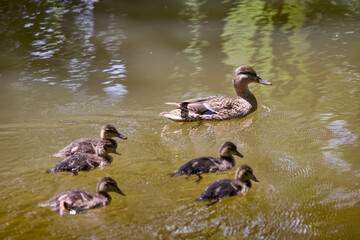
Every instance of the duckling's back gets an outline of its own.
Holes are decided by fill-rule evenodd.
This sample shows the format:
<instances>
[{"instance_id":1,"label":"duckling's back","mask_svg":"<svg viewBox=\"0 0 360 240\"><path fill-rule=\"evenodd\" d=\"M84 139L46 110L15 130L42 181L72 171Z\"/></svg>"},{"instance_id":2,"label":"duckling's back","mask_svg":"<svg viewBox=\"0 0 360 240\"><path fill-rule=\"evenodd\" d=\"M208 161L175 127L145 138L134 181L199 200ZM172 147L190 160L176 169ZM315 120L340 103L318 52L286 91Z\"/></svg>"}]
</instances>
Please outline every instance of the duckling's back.
<instances>
[{"instance_id":1,"label":"duckling's back","mask_svg":"<svg viewBox=\"0 0 360 240\"><path fill-rule=\"evenodd\" d=\"M72 191L63 192L53 197L47 201L48 202L38 204L38 206L43 207L59 208L63 203L65 208L69 210L74 209L84 210L88 209L93 208L104 206L108 204L108 200L105 196L84 191L74 190Z\"/></svg>"},{"instance_id":2,"label":"duckling's back","mask_svg":"<svg viewBox=\"0 0 360 240\"><path fill-rule=\"evenodd\" d=\"M237 195L239 190L241 189L241 185L239 185L237 180L231 179L222 179L216 181L207 187L203 193L202 194L200 198L196 199L196 201L206 201L215 199L219 199L231 196Z\"/></svg>"},{"instance_id":3,"label":"duckling's back","mask_svg":"<svg viewBox=\"0 0 360 240\"><path fill-rule=\"evenodd\" d=\"M47 173L64 172L72 172L75 174L79 171L87 171L95 169L95 168L104 166L108 165L111 161L111 157L109 156L108 155L109 159L92 154L82 153L78 153L80 154L72 155L70 156L65 159L57 164L55 167L45 172Z\"/></svg>"},{"instance_id":4,"label":"duckling's back","mask_svg":"<svg viewBox=\"0 0 360 240\"><path fill-rule=\"evenodd\" d=\"M84 153L95 154L97 150L95 150L97 145L101 140L102 139L92 138L84 138L75 141L65 147L57 153L50 156L55 157L63 158L80 153ZM117 145L117 144L115 140L111 139L109 139L116 149Z\"/></svg>"},{"instance_id":5,"label":"duckling's back","mask_svg":"<svg viewBox=\"0 0 360 240\"><path fill-rule=\"evenodd\" d=\"M177 172L172 175L184 175L197 174L208 173L214 171L216 171L216 167L220 165L222 163L219 159L211 157L201 157L189 161L181 166L180 167Z\"/></svg>"}]
</instances>

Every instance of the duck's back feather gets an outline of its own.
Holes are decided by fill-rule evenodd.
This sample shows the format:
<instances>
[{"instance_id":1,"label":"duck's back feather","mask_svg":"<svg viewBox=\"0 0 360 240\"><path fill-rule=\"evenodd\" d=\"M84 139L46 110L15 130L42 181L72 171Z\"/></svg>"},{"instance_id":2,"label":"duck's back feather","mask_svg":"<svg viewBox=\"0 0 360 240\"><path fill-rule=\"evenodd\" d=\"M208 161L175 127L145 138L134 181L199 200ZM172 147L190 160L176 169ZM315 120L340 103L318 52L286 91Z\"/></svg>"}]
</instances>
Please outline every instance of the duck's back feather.
<instances>
[{"instance_id":1,"label":"duck's back feather","mask_svg":"<svg viewBox=\"0 0 360 240\"><path fill-rule=\"evenodd\" d=\"M56 208L60 208L62 203L64 203L64 207L68 210L74 209L79 210L84 210L103 206L109 203L109 199L105 196L103 195L90 193L90 192L74 190L75 191L71 191L63 192L55 196L49 200L45 203L39 204L39 206L46 207Z\"/></svg>"},{"instance_id":2,"label":"duck's back feather","mask_svg":"<svg viewBox=\"0 0 360 240\"><path fill-rule=\"evenodd\" d=\"M66 171L70 172L87 171L95 169L95 168L104 166L108 165L111 161L111 157L109 156L108 155L109 159L95 155L91 154L81 153L79 154L70 156L65 159L57 164L54 168L47 171L47 173L56 172L66 172Z\"/></svg>"},{"instance_id":3,"label":"duck's back feather","mask_svg":"<svg viewBox=\"0 0 360 240\"><path fill-rule=\"evenodd\" d=\"M79 153L86 153L95 154L95 148L98 143L100 140L101 139L89 138L84 138L75 141L69 144L69 145L65 147L57 153L52 155L54 157L66 157Z\"/></svg>"},{"instance_id":4,"label":"duck's back feather","mask_svg":"<svg viewBox=\"0 0 360 240\"><path fill-rule=\"evenodd\" d=\"M192 160L182 165L174 175L182 175L187 174L185 175L196 174L200 174L204 173L215 172L219 170L219 166L222 162L219 159L211 157L201 157Z\"/></svg>"},{"instance_id":5,"label":"duck's back feather","mask_svg":"<svg viewBox=\"0 0 360 240\"><path fill-rule=\"evenodd\" d=\"M181 109L175 109L169 112L165 112L161 113L161 115L174 121L183 122L188 122L204 120L205 121L216 121L244 117L257 109L256 105L253 105L244 99L240 98L235 99L222 96L213 96L211 97L202 99L201 101L193 103L189 103L188 107L189 111L188 117L185 119L181 117ZM212 114L205 114L208 110L212 112Z\"/></svg>"},{"instance_id":6,"label":"duck's back feather","mask_svg":"<svg viewBox=\"0 0 360 240\"><path fill-rule=\"evenodd\" d=\"M237 195L239 191L241 191L242 186L239 184L237 180L231 179L222 179L216 181L207 187L205 191L202 194L200 198L196 199L198 201L204 201L216 199L219 199L231 196Z\"/></svg>"}]
</instances>

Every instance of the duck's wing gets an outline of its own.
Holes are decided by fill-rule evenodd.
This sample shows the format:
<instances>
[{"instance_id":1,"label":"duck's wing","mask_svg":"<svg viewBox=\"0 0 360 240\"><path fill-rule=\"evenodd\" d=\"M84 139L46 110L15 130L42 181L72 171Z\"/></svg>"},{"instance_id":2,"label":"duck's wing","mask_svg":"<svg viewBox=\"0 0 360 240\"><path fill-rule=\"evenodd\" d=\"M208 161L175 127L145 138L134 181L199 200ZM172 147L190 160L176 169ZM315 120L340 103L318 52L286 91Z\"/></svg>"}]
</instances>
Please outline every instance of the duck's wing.
<instances>
[{"instance_id":1,"label":"duck's wing","mask_svg":"<svg viewBox=\"0 0 360 240\"><path fill-rule=\"evenodd\" d=\"M225 109L230 109L234 103L234 99L228 97L220 96L210 96L210 97L185 100L180 102L168 102L164 104L175 105L179 107L180 107L180 104L186 102L188 103L188 109L193 112L198 114L202 114L204 111L208 110L212 111L216 113Z\"/></svg>"},{"instance_id":2,"label":"duck's wing","mask_svg":"<svg viewBox=\"0 0 360 240\"><path fill-rule=\"evenodd\" d=\"M181 103L186 102L190 104L202 103L205 102L214 97L215 96L208 96L210 97L200 98L190 99L178 102L167 102L164 104L173 105L180 107L180 105Z\"/></svg>"},{"instance_id":3,"label":"duck's wing","mask_svg":"<svg viewBox=\"0 0 360 240\"><path fill-rule=\"evenodd\" d=\"M226 97L220 96L213 96L208 98L203 98L198 101L193 102L188 104L188 115L186 118L182 117L182 113L181 109L175 109L169 112L164 112L159 114L170 119L174 121L183 122L202 121L200 120L211 121L216 121L243 117L257 109L244 99L234 99Z\"/></svg>"},{"instance_id":4,"label":"duck's wing","mask_svg":"<svg viewBox=\"0 0 360 240\"><path fill-rule=\"evenodd\" d=\"M202 158L197 158L189 161L181 166L175 174L178 175L182 175L187 174L185 175L208 173L212 171L221 163L219 159L214 158L210 157L200 157Z\"/></svg>"},{"instance_id":5,"label":"duck's wing","mask_svg":"<svg viewBox=\"0 0 360 240\"><path fill-rule=\"evenodd\" d=\"M84 153L95 154L95 148L98 143L100 140L101 139L91 138L85 138L74 141L67 146L65 147L57 153L56 153L51 156L56 157L61 157L61 158L70 156L76 154L80 153Z\"/></svg>"},{"instance_id":6,"label":"duck's wing","mask_svg":"<svg viewBox=\"0 0 360 240\"><path fill-rule=\"evenodd\" d=\"M195 114L201 114L207 110L208 110L206 106L204 104L210 100L215 98L218 96L209 96L211 97L200 98L190 99L179 102L168 102L164 104L173 105L180 107L182 103L186 103L188 104L187 107L189 111Z\"/></svg>"},{"instance_id":7,"label":"duck's wing","mask_svg":"<svg viewBox=\"0 0 360 240\"><path fill-rule=\"evenodd\" d=\"M71 172L75 173L79 171L88 171L93 169L99 166L100 165L100 161L98 161L97 156L89 154L76 154L78 155L73 155L68 157L62 161L57 164L54 168L47 171L47 173L56 172Z\"/></svg>"},{"instance_id":8,"label":"duck's wing","mask_svg":"<svg viewBox=\"0 0 360 240\"><path fill-rule=\"evenodd\" d=\"M92 208L97 207L100 205L104 205L105 204L101 204L101 200L98 195L89 192L75 190L71 191L63 192L53 197L45 203L39 204L38 205L38 206L55 208L60 208L62 207L68 210L73 210L71 209L79 210L83 210Z\"/></svg>"},{"instance_id":9,"label":"duck's wing","mask_svg":"<svg viewBox=\"0 0 360 240\"><path fill-rule=\"evenodd\" d=\"M78 210L84 210L93 208L105 205L107 201L101 201L105 199L100 198L99 195L88 192L82 191L70 191L66 199L65 200L65 208L68 210L73 210L71 209Z\"/></svg>"},{"instance_id":10,"label":"duck's wing","mask_svg":"<svg viewBox=\"0 0 360 240\"><path fill-rule=\"evenodd\" d=\"M216 181L208 186L202 194L200 198L197 199L197 201L204 201L216 199L220 199L226 197L233 196L237 194L238 188L239 186L235 183L233 179L222 179Z\"/></svg>"},{"instance_id":11,"label":"duck's wing","mask_svg":"<svg viewBox=\"0 0 360 240\"><path fill-rule=\"evenodd\" d=\"M207 108L207 109L213 112L219 113L219 112L228 110L233 108L234 103L234 99L228 97L220 96L215 97L217 98L212 98L202 104Z\"/></svg>"},{"instance_id":12,"label":"duck's wing","mask_svg":"<svg viewBox=\"0 0 360 240\"><path fill-rule=\"evenodd\" d=\"M253 106L250 103L243 99L235 99L222 97L218 97L217 101L209 101L203 104L208 108L208 109L214 112L216 112L216 114L205 115L205 114L200 116L201 120L210 121L217 121L244 117L257 109Z\"/></svg>"}]
</instances>

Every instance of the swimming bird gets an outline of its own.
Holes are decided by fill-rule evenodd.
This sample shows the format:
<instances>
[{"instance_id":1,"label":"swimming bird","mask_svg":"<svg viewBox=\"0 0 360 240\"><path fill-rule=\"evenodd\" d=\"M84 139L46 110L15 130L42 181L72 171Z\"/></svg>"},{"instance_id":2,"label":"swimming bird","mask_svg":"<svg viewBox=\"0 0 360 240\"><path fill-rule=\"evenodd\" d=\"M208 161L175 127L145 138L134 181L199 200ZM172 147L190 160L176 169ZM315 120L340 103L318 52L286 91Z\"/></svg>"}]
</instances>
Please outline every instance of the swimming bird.
<instances>
[{"instance_id":1,"label":"swimming bird","mask_svg":"<svg viewBox=\"0 0 360 240\"><path fill-rule=\"evenodd\" d=\"M54 157L58 157L62 158L66 157L80 153L86 153L95 154L95 149L98 143L102 140L109 140L114 146L116 150L117 146L117 142L111 138L113 137L117 137L122 139L125 140L128 138L121 134L120 134L114 126L109 124L105 124L101 129L100 134L101 139L95 138L83 138L75 141L65 147L57 153L52 155Z\"/></svg>"},{"instance_id":2,"label":"swimming bird","mask_svg":"<svg viewBox=\"0 0 360 240\"><path fill-rule=\"evenodd\" d=\"M202 178L201 174L205 173L209 173L225 171L230 169L234 167L236 163L233 155L238 156L242 158L243 156L240 152L239 153L235 144L231 142L226 142L219 148L219 158L209 157L202 157L193 159L184 164L179 168L177 172L171 174L172 176L187 175L195 174L198 176L198 180L195 182L199 182Z\"/></svg>"},{"instance_id":3,"label":"swimming bird","mask_svg":"<svg viewBox=\"0 0 360 240\"><path fill-rule=\"evenodd\" d=\"M107 192L115 192L125 196L122 190L119 189L115 180L109 177L104 177L98 182L96 190L96 194L84 191L74 190L60 193L49 200L47 202L38 204L38 206L43 207L49 207L57 211L59 215L63 216L66 212L66 210L77 213L81 211L104 206L111 202L111 197Z\"/></svg>"},{"instance_id":4,"label":"swimming bird","mask_svg":"<svg viewBox=\"0 0 360 240\"><path fill-rule=\"evenodd\" d=\"M250 189L252 185L250 179L256 182L260 182L255 176L252 169L247 165L241 165L237 170L235 174L235 179L224 179L218 180L208 186L202 194L200 198L199 198L194 201L209 201L216 200L206 206L210 206L216 203L221 199L227 197L234 196L242 193L246 193Z\"/></svg>"},{"instance_id":5,"label":"swimming bird","mask_svg":"<svg viewBox=\"0 0 360 240\"><path fill-rule=\"evenodd\" d=\"M60 162L53 168L45 172L47 173L66 172L71 172L75 175L77 175L78 171L87 171L92 170L99 167L103 167L109 165L112 161L113 158L107 154L114 153L120 155L116 150L113 145L109 140L101 140L96 147L96 154L83 153L79 153L75 155L71 155Z\"/></svg>"},{"instance_id":6,"label":"swimming bird","mask_svg":"<svg viewBox=\"0 0 360 240\"><path fill-rule=\"evenodd\" d=\"M244 65L236 69L232 82L237 94L237 99L216 95L203 98L190 99L179 102L168 102L164 104L175 105L179 107L169 112L162 112L161 115L171 120L179 122L206 121L216 121L244 117L257 109L257 101L254 95L249 91L248 84L251 83L257 83L265 85L272 85L271 83L261 78L251 66Z\"/></svg>"}]
</instances>

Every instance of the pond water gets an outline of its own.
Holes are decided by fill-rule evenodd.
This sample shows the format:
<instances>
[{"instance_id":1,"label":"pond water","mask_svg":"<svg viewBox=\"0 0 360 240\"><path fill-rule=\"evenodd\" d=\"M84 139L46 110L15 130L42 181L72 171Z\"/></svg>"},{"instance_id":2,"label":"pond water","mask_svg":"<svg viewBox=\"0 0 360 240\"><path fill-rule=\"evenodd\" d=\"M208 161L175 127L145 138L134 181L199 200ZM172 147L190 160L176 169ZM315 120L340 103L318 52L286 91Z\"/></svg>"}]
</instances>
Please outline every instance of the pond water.
<instances>
[{"instance_id":1,"label":"pond water","mask_svg":"<svg viewBox=\"0 0 360 240\"><path fill-rule=\"evenodd\" d=\"M213 1L197 0L175 1L1 1L0 6L0 150L1 156L0 179L0 239L130 239L244 239L355 239L360 237L360 53L360 4L357 0L311 1ZM253 66L259 75L274 85L267 86L253 84L249 86L258 100L259 110L242 119L205 123L196 129L193 124L180 125L161 117L158 113L172 109L165 102L218 94L235 97L231 81L235 68L244 64ZM237 165L249 164L260 182L255 184L245 196L230 197L210 207L194 201L211 182L224 178L232 178L237 168L218 174L204 174L201 183L195 183L196 177L172 177L168 175L189 159L202 156L217 156L219 146L226 141L233 141L245 158L236 158ZM113 124L128 140L117 139L122 156L115 156L111 166L74 176L66 173L49 174L43 173L60 161L49 156L74 140L85 137L98 137L101 126L107 123ZM111 205L79 214L60 217L52 210L35 206L60 192L75 189L94 192L98 180L105 175L114 178L125 193L125 197L113 193Z\"/></svg>"}]
</instances>

